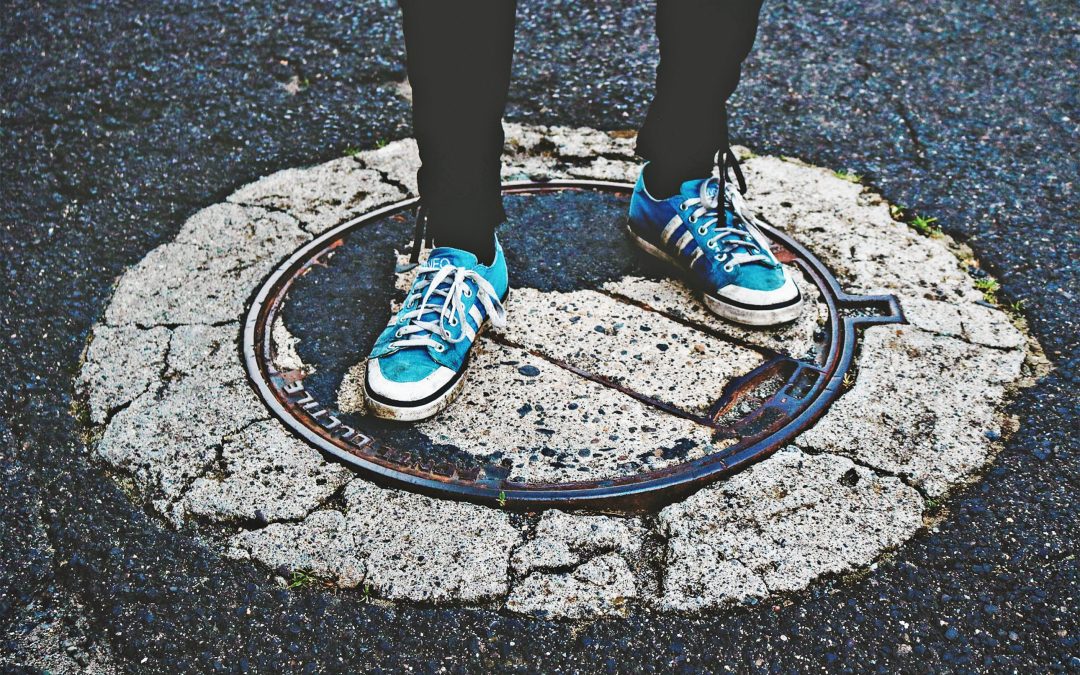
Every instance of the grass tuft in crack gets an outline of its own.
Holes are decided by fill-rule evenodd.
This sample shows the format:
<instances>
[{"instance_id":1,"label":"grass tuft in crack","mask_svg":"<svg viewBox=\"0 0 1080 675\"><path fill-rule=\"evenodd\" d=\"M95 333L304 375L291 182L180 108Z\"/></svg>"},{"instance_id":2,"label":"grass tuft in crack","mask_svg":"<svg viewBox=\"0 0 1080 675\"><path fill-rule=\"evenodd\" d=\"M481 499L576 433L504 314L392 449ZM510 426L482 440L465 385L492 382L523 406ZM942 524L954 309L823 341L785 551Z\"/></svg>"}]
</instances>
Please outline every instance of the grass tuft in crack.
<instances>
[{"instance_id":1,"label":"grass tuft in crack","mask_svg":"<svg viewBox=\"0 0 1080 675\"><path fill-rule=\"evenodd\" d=\"M976 279L974 283L975 287L983 293L984 300L992 304L998 304L997 293L1000 289L1000 284L992 277L987 276Z\"/></svg>"},{"instance_id":2,"label":"grass tuft in crack","mask_svg":"<svg viewBox=\"0 0 1080 675\"><path fill-rule=\"evenodd\" d=\"M942 506L942 500L927 497L924 501L924 506L926 514L932 517L936 516L941 512Z\"/></svg>"},{"instance_id":3,"label":"grass tuft in crack","mask_svg":"<svg viewBox=\"0 0 1080 675\"><path fill-rule=\"evenodd\" d=\"M295 589L307 587L319 583L320 579L309 570L300 569L292 572L288 585L288 589Z\"/></svg>"},{"instance_id":4,"label":"grass tuft in crack","mask_svg":"<svg viewBox=\"0 0 1080 675\"><path fill-rule=\"evenodd\" d=\"M862 179L860 175L853 172L847 169L841 169L833 172L835 176L843 180L853 183L861 183Z\"/></svg>"},{"instance_id":5,"label":"grass tuft in crack","mask_svg":"<svg viewBox=\"0 0 1080 675\"><path fill-rule=\"evenodd\" d=\"M941 228L937 223L938 219L935 217L927 218L920 215L915 215L908 223L909 226L924 236L931 237L941 236L942 233Z\"/></svg>"}]
</instances>

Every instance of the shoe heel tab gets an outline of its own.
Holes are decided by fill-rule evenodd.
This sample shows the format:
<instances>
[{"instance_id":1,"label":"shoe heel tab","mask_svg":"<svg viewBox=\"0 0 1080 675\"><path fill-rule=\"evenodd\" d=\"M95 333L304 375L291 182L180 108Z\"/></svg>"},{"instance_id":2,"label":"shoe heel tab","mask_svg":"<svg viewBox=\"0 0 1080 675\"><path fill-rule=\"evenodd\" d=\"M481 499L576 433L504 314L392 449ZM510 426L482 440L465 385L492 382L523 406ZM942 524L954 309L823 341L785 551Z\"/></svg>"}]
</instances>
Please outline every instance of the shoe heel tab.
<instances>
[{"instance_id":1,"label":"shoe heel tab","mask_svg":"<svg viewBox=\"0 0 1080 675\"><path fill-rule=\"evenodd\" d=\"M653 202L661 201L656 198L648 191L645 179L645 171L650 162L646 161L641 167L635 186L635 192L639 192Z\"/></svg>"}]
</instances>

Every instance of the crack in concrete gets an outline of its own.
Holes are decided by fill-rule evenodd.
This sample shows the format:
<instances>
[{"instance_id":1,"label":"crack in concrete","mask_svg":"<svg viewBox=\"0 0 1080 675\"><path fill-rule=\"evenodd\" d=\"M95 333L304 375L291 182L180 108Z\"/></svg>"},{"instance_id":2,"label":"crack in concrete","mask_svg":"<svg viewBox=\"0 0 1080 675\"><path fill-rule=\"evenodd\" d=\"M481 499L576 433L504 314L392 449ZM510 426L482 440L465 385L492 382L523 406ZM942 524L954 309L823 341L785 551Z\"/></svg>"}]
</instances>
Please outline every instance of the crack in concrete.
<instances>
[{"instance_id":1,"label":"crack in concrete","mask_svg":"<svg viewBox=\"0 0 1080 675\"><path fill-rule=\"evenodd\" d=\"M633 601L635 605L651 602L670 592L679 595L678 588L672 589L669 578L672 562L671 535L660 526L659 516L655 515L641 520L642 527L640 533L642 553L640 565L636 560L630 566L639 587L644 589L648 583L642 569L654 574L655 587L649 585L649 591L638 600ZM183 327L200 326L219 328L240 325L235 318L203 324L179 322L175 323L123 324L119 326L134 325L143 331L161 327L174 331L166 342L158 377L161 382L155 394L152 383L125 404L110 410L104 423L95 426L102 428L112 424L116 415L147 396L161 397L174 384L168 379L183 371L173 368L175 331ZM536 541L536 523L535 518L521 534L520 542L508 547L505 585L508 595L521 581L540 574L569 574L598 557L621 551L618 546L574 547L573 550L578 559L575 564L546 568L538 568L521 575L516 574L510 563L523 546ZM348 479L330 495L316 500L315 505L297 517L266 519L237 519L230 521L230 525L237 526L246 531L257 531L274 524L300 524L317 512L332 511L344 515L348 513L348 506L341 504L348 486L361 478ZM237 475L228 471L224 455L226 435L222 435L217 443L205 446L214 450L214 456L196 469L191 476L186 476L176 493L166 504L165 511L171 510L190 493L192 486L197 479L208 475L216 467L225 480ZM535 159L537 152L549 152L554 148L553 159L565 167L589 167L599 159L617 162L631 162L632 156L620 152L600 150L588 156L566 155L556 150L561 146L551 141L548 146L524 149L518 154L525 159ZM913 484L909 475L887 470L841 452L809 449L793 446L809 455L826 456L842 458L877 478L893 478L922 497L924 515L927 495L921 488ZM756 594L763 588L771 595L777 593L764 578L775 571L768 566L756 571L740 556L724 557L714 544L701 544L708 547L717 560L728 562L738 567L740 579L743 573ZM286 216L289 223L277 223L281 230L295 231L297 235L309 236L312 232L290 210L274 206L232 201L238 207ZM370 165L366 158L356 156L353 161L362 168L376 173L381 184L407 195L411 192L401 181L396 180L386 171ZM912 146L920 155L920 160L925 161L924 153L914 120L903 102L898 101L898 112L907 130ZM936 336L953 338L974 346L1013 352L1019 347L999 347L977 343L969 338L970 327L967 322L960 320L962 336L946 335L916 327L920 331ZM768 355L775 355L780 353L728 335L718 335L725 341L740 347ZM661 311L663 316L697 331L714 334L707 326ZM145 488L148 483L137 468L123 473L136 478L135 484L143 484L142 494L147 499L146 508L150 512L150 494ZM618 293L602 290L601 292L614 300L655 310ZM249 420L238 429L231 431L229 435L241 433L253 425L273 419L267 415ZM747 527L747 536L752 536L753 528L760 532L762 524L745 518L738 521L737 527ZM211 517L190 516L194 524L220 526L222 522ZM241 270L273 257L273 253L255 256L253 261L244 260ZM246 379L238 375L218 384L225 386L240 386ZM439 602L437 606L472 606L490 604L490 602L463 602L446 604ZM560 363L536 351L524 350L532 355L561 367ZM211 250L195 242L190 244L198 248L200 254L217 258ZM599 141L588 136L583 141L590 150ZM809 208L806 213L828 214L832 209L817 209ZM219 355L226 343L222 343L210 356ZM231 250L226 255L247 255L238 247L239 254ZM914 516L917 506L912 502L909 515ZM252 550L251 546L239 546L250 555ZM908 492L904 499L914 502L914 496ZM509 346L523 348L510 341L502 341ZM863 566L858 563L847 566L853 569ZM365 566L363 578L365 582L369 577ZM416 603L421 606L427 605L436 606L436 603ZM802 505L797 508L812 508L812 505ZM869 77L869 65L861 64L866 69ZM198 231L205 237L205 227ZM624 561L629 560L626 555L620 555ZM895 483L892 489L901 490ZM870 188L863 186L863 194ZM116 467L108 467L111 473ZM287 199L284 194L278 199ZM949 305L960 307L955 302ZM155 509L152 514L159 516ZM246 241L241 246L250 245ZM506 594L499 597L505 600Z\"/></svg>"},{"instance_id":2,"label":"crack in concrete","mask_svg":"<svg viewBox=\"0 0 1080 675\"><path fill-rule=\"evenodd\" d=\"M910 475L891 471L875 466L856 456L834 451L822 450L792 444L790 445L809 455L816 456L830 456L842 458L850 461L854 464L869 471L882 478L895 478L918 493L924 502L930 498L923 488L913 482Z\"/></svg>"},{"instance_id":3,"label":"crack in concrete","mask_svg":"<svg viewBox=\"0 0 1080 675\"><path fill-rule=\"evenodd\" d=\"M357 156L352 158L363 169L374 171L379 175L384 184L392 187L400 191L406 198L415 196L414 192L407 186L403 183L393 178L386 170L370 165L361 157Z\"/></svg>"},{"instance_id":4,"label":"crack in concrete","mask_svg":"<svg viewBox=\"0 0 1080 675\"><path fill-rule=\"evenodd\" d=\"M287 209L270 204L259 204L233 199L230 197L225 200L229 203L247 209L257 209L285 216L295 221L297 227L306 234L310 235L313 234L306 229L300 215L292 212ZM268 197L276 197L287 201L287 196L283 195L268 195Z\"/></svg>"},{"instance_id":5,"label":"crack in concrete","mask_svg":"<svg viewBox=\"0 0 1080 675\"><path fill-rule=\"evenodd\" d=\"M225 443L228 438L241 433L255 424L271 420L271 416L264 416L249 421L240 427L222 436L217 442L206 447L214 451L214 457L195 470L191 475L186 477L181 486L176 491L175 497L170 498L162 494L166 508L162 510L161 515L167 515L164 511L173 508L188 495L195 481L208 475L215 464L220 466L224 478L234 475L228 471L223 452ZM184 517L192 516L185 511Z\"/></svg>"}]
</instances>

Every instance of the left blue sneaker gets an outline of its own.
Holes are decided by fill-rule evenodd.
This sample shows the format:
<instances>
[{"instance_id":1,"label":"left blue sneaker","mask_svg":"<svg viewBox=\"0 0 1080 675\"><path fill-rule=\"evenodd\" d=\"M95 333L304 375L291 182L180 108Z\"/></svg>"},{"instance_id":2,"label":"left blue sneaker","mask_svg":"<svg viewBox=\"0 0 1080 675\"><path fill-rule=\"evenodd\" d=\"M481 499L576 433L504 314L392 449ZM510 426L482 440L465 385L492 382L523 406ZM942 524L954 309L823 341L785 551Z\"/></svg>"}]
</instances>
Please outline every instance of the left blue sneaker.
<instances>
[{"instance_id":1,"label":"left blue sneaker","mask_svg":"<svg viewBox=\"0 0 1080 675\"><path fill-rule=\"evenodd\" d=\"M635 186L630 205L628 229L633 240L645 251L676 266L684 275L693 288L702 292L705 304L712 312L731 321L754 326L771 326L795 320L802 311L802 297L788 270L775 258L764 235L742 209L741 197L730 183L723 201L723 221L719 216L719 181L716 177L685 181L678 195L656 199L646 191L643 171Z\"/></svg>"},{"instance_id":2,"label":"left blue sneaker","mask_svg":"<svg viewBox=\"0 0 1080 675\"><path fill-rule=\"evenodd\" d=\"M431 417L448 406L462 389L468 358L478 336L489 325L504 326L506 313L503 305L509 292L507 269L502 249L496 239L494 261L489 265L481 264L472 253L457 248L439 247L432 250L426 262L422 264L401 308L378 337L368 357L365 381L365 401L369 414L381 418L402 421L415 421Z\"/></svg>"}]
</instances>

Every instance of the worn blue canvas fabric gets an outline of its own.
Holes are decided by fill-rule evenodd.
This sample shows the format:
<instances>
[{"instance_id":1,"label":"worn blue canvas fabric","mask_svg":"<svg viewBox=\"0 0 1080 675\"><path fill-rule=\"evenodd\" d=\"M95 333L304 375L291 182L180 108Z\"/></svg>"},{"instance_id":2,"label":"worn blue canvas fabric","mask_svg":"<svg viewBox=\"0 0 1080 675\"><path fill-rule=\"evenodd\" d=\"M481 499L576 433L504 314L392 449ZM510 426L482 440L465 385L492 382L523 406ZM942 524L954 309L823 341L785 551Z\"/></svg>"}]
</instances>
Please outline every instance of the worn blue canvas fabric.
<instances>
[{"instance_id":1,"label":"worn blue canvas fabric","mask_svg":"<svg viewBox=\"0 0 1080 675\"><path fill-rule=\"evenodd\" d=\"M721 199L719 180L715 177L688 180L682 183L678 194L664 198L653 197L646 188L643 171L633 190L628 219L628 229L635 242L647 252L674 265L693 288L701 292L706 304L714 313L734 321L754 325L772 325L792 320L801 312L802 299L788 269L779 262L769 248L769 241L746 214L737 190L729 183Z\"/></svg>"},{"instance_id":2,"label":"worn blue canvas fabric","mask_svg":"<svg viewBox=\"0 0 1080 675\"><path fill-rule=\"evenodd\" d=\"M433 415L447 405L459 389L468 356L479 333L489 324L501 326L505 323L504 301L508 293L508 274L502 249L496 239L494 261L489 265L481 264L473 253L445 246L433 249L426 262L422 264L401 308L392 318L375 343L369 355L365 383L365 392L369 410L373 415L393 419L421 419Z\"/></svg>"}]
</instances>

